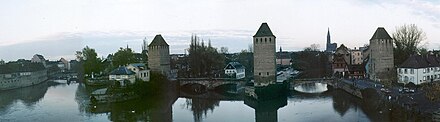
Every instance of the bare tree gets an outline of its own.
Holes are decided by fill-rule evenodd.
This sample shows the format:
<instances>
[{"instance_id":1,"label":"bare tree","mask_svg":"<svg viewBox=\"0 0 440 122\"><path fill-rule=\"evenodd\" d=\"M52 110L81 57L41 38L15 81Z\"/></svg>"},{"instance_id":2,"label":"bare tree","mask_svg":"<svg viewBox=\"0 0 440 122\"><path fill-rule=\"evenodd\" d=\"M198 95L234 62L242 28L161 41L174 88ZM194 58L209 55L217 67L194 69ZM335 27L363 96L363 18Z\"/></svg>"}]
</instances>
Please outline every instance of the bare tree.
<instances>
[{"instance_id":1,"label":"bare tree","mask_svg":"<svg viewBox=\"0 0 440 122\"><path fill-rule=\"evenodd\" d=\"M320 51L319 48L320 47L319 44L314 44L310 45L310 47L307 47L303 50L306 51Z\"/></svg>"},{"instance_id":2,"label":"bare tree","mask_svg":"<svg viewBox=\"0 0 440 122\"><path fill-rule=\"evenodd\" d=\"M399 65L405 61L410 55L420 53L423 49L423 42L426 38L426 35L424 31L416 25L414 24L406 24L396 28L396 32L392 34L394 41L395 46L394 50L395 62L396 65Z\"/></svg>"},{"instance_id":3,"label":"bare tree","mask_svg":"<svg viewBox=\"0 0 440 122\"><path fill-rule=\"evenodd\" d=\"M228 48L229 47L221 47L220 50L221 53L225 54L229 53Z\"/></svg>"}]
</instances>

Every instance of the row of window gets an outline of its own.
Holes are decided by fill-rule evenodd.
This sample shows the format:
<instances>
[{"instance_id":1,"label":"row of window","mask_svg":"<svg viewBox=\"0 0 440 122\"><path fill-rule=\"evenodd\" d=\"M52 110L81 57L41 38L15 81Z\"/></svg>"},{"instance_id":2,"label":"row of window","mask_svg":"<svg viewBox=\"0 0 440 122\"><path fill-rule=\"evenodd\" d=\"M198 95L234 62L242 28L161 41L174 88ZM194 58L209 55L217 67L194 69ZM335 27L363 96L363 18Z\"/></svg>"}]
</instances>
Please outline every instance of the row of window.
<instances>
[{"instance_id":1,"label":"row of window","mask_svg":"<svg viewBox=\"0 0 440 122\"><path fill-rule=\"evenodd\" d=\"M431 71L434 72L440 72L440 67L435 67L433 68L425 68L423 69L423 73L430 73ZM402 74L408 74L409 71L409 74L414 74L414 69L399 69L399 73Z\"/></svg>"},{"instance_id":2,"label":"row of window","mask_svg":"<svg viewBox=\"0 0 440 122\"><path fill-rule=\"evenodd\" d=\"M255 41L255 43L259 43L258 42L262 43L264 39L265 44L266 43L269 41L270 44L272 40L272 38L263 38L265 39L261 38L256 38Z\"/></svg>"},{"instance_id":3,"label":"row of window","mask_svg":"<svg viewBox=\"0 0 440 122\"><path fill-rule=\"evenodd\" d=\"M269 75L271 73L268 72L265 74ZM263 74L260 72L259 75L260 76Z\"/></svg>"},{"instance_id":4,"label":"row of window","mask_svg":"<svg viewBox=\"0 0 440 122\"><path fill-rule=\"evenodd\" d=\"M423 71L423 73L430 73L430 71L437 72L439 72L440 71L440 67L431 68L433 67L429 68L425 68Z\"/></svg>"},{"instance_id":5,"label":"row of window","mask_svg":"<svg viewBox=\"0 0 440 122\"><path fill-rule=\"evenodd\" d=\"M141 72L140 77L148 77L148 73L142 73Z\"/></svg>"},{"instance_id":6,"label":"row of window","mask_svg":"<svg viewBox=\"0 0 440 122\"><path fill-rule=\"evenodd\" d=\"M11 83L18 82L18 80L8 80L10 81L6 81L0 82L2 84Z\"/></svg>"},{"instance_id":7,"label":"row of window","mask_svg":"<svg viewBox=\"0 0 440 122\"><path fill-rule=\"evenodd\" d=\"M423 76L423 80L420 80L420 82L433 80L438 79L440 79L440 74L438 75L433 75L427 76ZM404 81L408 81L415 82L414 76L408 77L409 76L404 76L400 78Z\"/></svg>"},{"instance_id":8,"label":"row of window","mask_svg":"<svg viewBox=\"0 0 440 122\"><path fill-rule=\"evenodd\" d=\"M435 75L425 76L424 75L423 80L429 80L440 79L440 73L439 75Z\"/></svg>"}]
</instances>

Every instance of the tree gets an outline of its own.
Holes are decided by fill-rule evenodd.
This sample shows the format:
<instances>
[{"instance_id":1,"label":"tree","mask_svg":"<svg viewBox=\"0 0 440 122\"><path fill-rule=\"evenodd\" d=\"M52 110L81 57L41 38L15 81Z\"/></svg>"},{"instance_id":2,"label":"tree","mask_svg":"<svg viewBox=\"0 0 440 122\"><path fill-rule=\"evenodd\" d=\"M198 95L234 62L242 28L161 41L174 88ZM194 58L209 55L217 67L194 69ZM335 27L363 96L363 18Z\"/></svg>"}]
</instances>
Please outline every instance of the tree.
<instances>
[{"instance_id":1,"label":"tree","mask_svg":"<svg viewBox=\"0 0 440 122\"><path fill-rule=\"evenodd\" d=\"M221 47L220 50L221 53L224 54L228 54L228 48L226 47Z\"/></svg>"},{"instance_id":2,"label":"tree","mask_svg":"<svg viewBox=\"0 0 440 122\"><path fill-rule=\"evenodd\" d=\"M406 24L396 28L396 33L395 31L392 35L394 40L395 47L394 48L394 55L395 65L399 65L405 61L411 55L419 53L424 50L423 49L422 44L425 39L426 39L426 35L424 31L420 28L419 28L414 24Z\"/></svg>"},{"instance_id":3,"label":"tree","mask_svg":"<svg viewBox=\"0 0 440 122\"><path fill-rule=\"evenodd\" d=\"M78 60L83 64L84 72L85 74L90 75L93 73L100 73L102 69L101 60L98 56L95 50L96 49L91 48L87 46L81 51L76 51L76 55L77 59Z\"/></svg>"},{"instance_id":4,"label":"tree","mask_svg":"<svg viewBox=\"0 0 440 122\"><path fill-rule=\"evenodd\" d=\"M309 47L307 47L303 50L306 51L320 51L319 48L319 44L313 44Z\"/></svg>"},{"instance_id":5,"label":"tree","mask_svg":"<svg viewBox=\"0 0 440 122\"><path fill-rule=\"evenodd\" d=\"M203 40L199 41L201 40L196 36L192 36L191 41L190 48L188 49L189 55L188 54L189 65L190 69L191 67L190 73L192 77L210 77L214 74L217 74L217 71L222 70L222 69L224 65L224 55L220 54L217 50L217 49L211 46L209 41L209 45L205 45Z\"/></svg>"},{"instance_id":6,"label":"tree","mask_svg":"<svg viewBox=\"0 0 440 122\"><path fill-rule=\"evenodd\" d=\"M5 64L5 62L2 58L0 61L0 65L3 64Z\"/></svg>"},{"instance_id":7,"label":"tree","mask_svg":"<svg viewBox=\"0 0 440 122\"><path fill-rule=\"evenodd\" d=\"M134 56L134 52L130 49L132 48L123 48L121 47L114 55L112 61L112 65L116 67L120 66L124 66L131 63L135 63L136 62L136 58Z\"/></svg>"}]
</instances>

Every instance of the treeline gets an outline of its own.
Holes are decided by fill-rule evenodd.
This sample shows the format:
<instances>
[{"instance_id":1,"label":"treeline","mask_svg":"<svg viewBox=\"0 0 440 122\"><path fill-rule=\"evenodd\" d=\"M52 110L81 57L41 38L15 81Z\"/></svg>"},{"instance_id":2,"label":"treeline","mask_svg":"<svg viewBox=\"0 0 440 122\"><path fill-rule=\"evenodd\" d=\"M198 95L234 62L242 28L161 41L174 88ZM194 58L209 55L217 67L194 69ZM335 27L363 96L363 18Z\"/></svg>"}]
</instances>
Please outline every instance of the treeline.
<instances>
[{"instance_id":1,"label":"treeline","mask_svg":"<svg viewBox=\"0 0 440 122\"><path fill-rule=\"evenodd\" d=\"M92 74L96 76L102 76L107 75L114 69L120 66L124 66L128 64L135 63L146 63L146 53L141 55L145 55L145 56L139 59L135 57L135 54L130 47L123 48L121 47L116 53L107 55L107 58L99 58L97 54L95 49L94 49L87 46L80 51L76 51L76 56L77 60L81 63L83 71L85 71L81 73L84 73L86 77L91 77Z\"/></svg>"},{"instance_id":2,"label":"treeline","mask_svg":"<svg viewBox=\"0 0 440 122\"><path fill-rule=\"evenodd\" d=\"M297 77L302 78L319 78L329 76L331 76L331 68L329 63L329 59L328 54L327 56L325 52L320 51L316 45L311 45L311 47L307 47L302 51L292 53L291 58L292 56L292 67L297 70L302 71L302 73Z\"/></svg>"},{"instance_id":3,"label":"treeline","mask_svg":"<svg viewBox=\"0 0 440 122\"><path fill-rule=\"evenodd\" d=\"M188 50L189 54L188 57L190 70L186 71L190 73L190 77L214 77L219 76L222 71L224 64L224 55L223 55L217 51L217 48L212 47L211 42L209 39L207 46L204 42L204 40L200 40L200 38L194 35L191 38L191 42L190 46Z\"/></svg>"}]
</instances>

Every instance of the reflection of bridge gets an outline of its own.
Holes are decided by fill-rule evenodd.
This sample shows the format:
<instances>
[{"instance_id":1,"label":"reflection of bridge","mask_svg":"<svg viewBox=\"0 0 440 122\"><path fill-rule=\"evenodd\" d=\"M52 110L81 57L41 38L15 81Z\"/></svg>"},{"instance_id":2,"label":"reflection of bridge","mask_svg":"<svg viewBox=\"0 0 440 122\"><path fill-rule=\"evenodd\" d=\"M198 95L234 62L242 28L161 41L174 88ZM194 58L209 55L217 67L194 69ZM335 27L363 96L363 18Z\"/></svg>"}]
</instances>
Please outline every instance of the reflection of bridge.
<instances>
[{"instance_id":1,"label":"reflection of bridge","mask_svg":"<svg viewBox=\"0 0 440 122\"><path fill-rule=\"evenodd\" d=\"M195 99L193 98L205 99L209 99L222 100L235 101L239 101L243 100L242 96L238 94L223 94L215 92L205 92L201 94L195 94L187 93L184 91L180 91L180 97L188 98Z\"/></svg>"},{"instance_id":2,"label":"reflection of bridge","mask_svg":"<svg viewBox=\"0 0 440 122\"><path fill-rule=\"evenodd\" d=\"M205 86L208 89L213 89L219 86L224 85L230 84L233 85L237 85L243 82L243 81L238 80L231 78L178 78L180 86L188 85L193 84L197 84Z\"/></svg>"},{"instance_id":3,"label":"reflection of bridge","mask_svg":"<svg viewBox=\"0 0 440 122\"><path fill-rule=\"evenodd\" d=\"M316 83L323 83L327 84L331 86L334 86L335 84L335 83L334 79L330 78L312 78L308 79L294 79L290 84L290 90L294 90L295 87L303 84Z\"/></svg>"}]
</instances>

